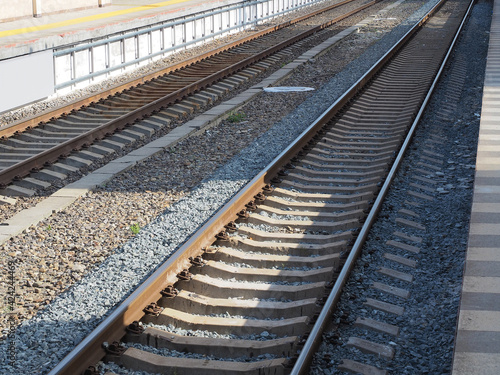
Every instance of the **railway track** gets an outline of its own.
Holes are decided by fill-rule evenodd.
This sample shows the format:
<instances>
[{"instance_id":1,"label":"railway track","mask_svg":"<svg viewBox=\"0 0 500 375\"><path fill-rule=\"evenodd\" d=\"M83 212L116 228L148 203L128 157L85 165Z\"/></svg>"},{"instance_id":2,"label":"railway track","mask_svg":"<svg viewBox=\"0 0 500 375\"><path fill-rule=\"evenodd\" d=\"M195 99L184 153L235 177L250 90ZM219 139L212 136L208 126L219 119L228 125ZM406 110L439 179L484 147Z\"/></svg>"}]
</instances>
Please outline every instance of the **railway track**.
<instances>
[{"instance_id":1,"label":"railway track","mask_svg":"<svg viewBox=\"0 0 500 375\"><path fill-rule=\"evenodd\" d=\"M173 372L178 373L304 373L330 314L339 298L341 288L355 261L430 95L463 21L468 5L463 1L443 1L434 8L345 94L340 98L270 165L257 176L160 267L89 336L53 370L51 374L78 373L103 358L130 369L158 373Z\"/></svg>"},{"instance_id":2,"label":"railway track","mask_svg":"<svg viewBox=\"0 0 500 375\"><path fill-rule=\"evenodd\" d=\"M65 179L67 175L123 148L132 143L152 136L163 129L173 128L177 120L221 98L227 92L262 74L290 52L287 48L297 48L297 44L337 22L365 9L376 3L356 0L346 0L297 19L253 33L248 37L218 48L203 55L177 64L111 90L72 104L39 117L0 130L0 184L5 195L32 195L36 190L48 188L52 181ZM313 17L323 17L324 21L318 23Z\"/></svg>"}]
</instances>

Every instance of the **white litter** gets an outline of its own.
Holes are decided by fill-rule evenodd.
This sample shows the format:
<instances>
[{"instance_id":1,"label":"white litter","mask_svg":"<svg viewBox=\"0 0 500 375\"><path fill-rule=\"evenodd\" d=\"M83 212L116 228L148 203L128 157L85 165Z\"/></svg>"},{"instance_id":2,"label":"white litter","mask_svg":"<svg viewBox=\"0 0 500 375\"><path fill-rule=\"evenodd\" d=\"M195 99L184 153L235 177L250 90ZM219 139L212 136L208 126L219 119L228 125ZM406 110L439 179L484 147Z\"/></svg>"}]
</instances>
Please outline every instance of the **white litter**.
<instances>
[{"instance_id":1,"label":"white litter","mask_svg":"<svg viewBox=\"0 0 500 375\"><path fill-rule=\"evenodd\" d=\"M269 87L262 89L266 92L300 92L309 91L313 91L316 89L309 87L296 87L285 86L281 87Z\"/></svg>"}]
</instances>

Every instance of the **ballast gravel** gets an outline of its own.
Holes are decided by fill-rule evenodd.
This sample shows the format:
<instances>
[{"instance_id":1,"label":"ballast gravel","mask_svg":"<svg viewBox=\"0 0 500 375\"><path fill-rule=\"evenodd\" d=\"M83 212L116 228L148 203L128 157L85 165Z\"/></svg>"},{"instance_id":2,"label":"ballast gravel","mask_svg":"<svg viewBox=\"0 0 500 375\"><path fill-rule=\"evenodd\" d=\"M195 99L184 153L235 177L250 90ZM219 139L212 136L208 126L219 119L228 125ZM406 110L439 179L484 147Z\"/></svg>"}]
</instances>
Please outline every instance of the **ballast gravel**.
<instances>
[{"instance_id":1,"label":"ballast gravel","mask_svg":"<svg viewBox=\"0 0 500 375\"><path fill-rule=\"evenodd\" d=\"M240 336L233 334L222 334L215 332L210 331L194 330L188 330L173 326L174 325L159 325L148 323L143 325L145 328L150 327L158 329L164 331L184 336L191 336L213 338L233 339L238 340L249 340L262 341L271 340L279 338L276 334L273 334L266 331L261 332L259 335L244 335Z\"/></svg>"},{"instance_id":2,"label":"ballast gravel","mask_svg":"<svg viewBox=\"0 0 500 375\"><path fill-rule=\"evenodd\" d=\"M373 44L356 60L330 80L318 73L333 68L332 59L338 58L335 49L300 68L298 74L283 84L289 86L306 86L298 82L308 76L324 85L312 94L300 93L283 94L265 93L245 108L248 123L242 124L223 123L195 139L189 138L177 148L135 167L97 191L82 199L63 213L69 219L79 217L99 193L115 194L126 201L132 199L127 193L141 191L147 194L160 192L180 199L174 204L163 204L164 211L152 221L141 226L139 233L113 251L102 251L104 259L97 267L88 267L87 262L98 254L86 254L88 249L102 244L93 244L91 239L82 241L80 235L88 229L70 220L62 235L52 232L52 220L62 220L59 212L25 234L13 239L2 246L2 254L13 262L18 276L16 287L22 288L27 281L23 270L33 262L40 262L32 266L33 275L28 278L43 283L28 288L38 288L42 295L40 306L47 304L44 310L34 306L22 307L16 314L21 315L20 324L8 328L8 321L2 321L4 338L0 345L1 372L11 374L46 373L55 365L131 292L131 288L142 281L216 211L220 206L226 202L296 137L343 92L397 40L435 1L428 3L418 2L406 3L386 13L385 17L397 16L402 22L378 42L372 31L367 41ZM205 147L210 152L195 152L189 165L180 165L172 169L188 174L193 172L205 179L200 184L195 177L188 183L168 179L169 170L165 170L166 160L180 160L171 157L181 150L189 150L192 143ZM65 272L75 280L66 279L64 285L55 286L59 277L40 277L61 265L57 264L62 254L66 255L74 270ZM212 173L213 168L228 160L232 156L223 153L226 144L220 142L221 135L245 140L243 151ZM38 241L50 258L44 259L35 257L26 262L22 254ZM57 251L46 245L44 236L74 242L75 246ZM197 172L207 155L212 155L215 148L223 151L214 154L213 166L205 174ZM264 135L255 138L252 127L255 123L273 125ZM118 216L110 204L103 202L101 214L94 213L94 217ZM282 105L290 109L297 108L278 120L273 112ZM363 37L361 33L346 40L357 46L362 45ZM10 363L5 357L9 346L15 348L16 358ZM128 229L138 222L139 218L117 225L122 229ZM161 183L165 175L175 189L165 189ZM46 296L46 290L54 291L55 298ZM145 184L145 177L151 181L152 185ZM267 114L261 108L270 108ZM421 5L420 11L413 13ZM65 292L58 294L69 286Z\"/></svg>"},{"instance_id":3,"label":"ballast gravel","mask_svg":"<svg viewBox=\"0 0 500 375\"><path fill-rule=\"evenodd\" d=\"M170 350L165 348L157 349L150 346L146 346L136 343L131 344L126 344L125 347L129 348L131 347L158 355L174 357L181 358L188 358L208 360L230 361L235 362L252 362L273 359L277 357L269 354L265 354L254 357L227 358L216 357L212 355L206 355L190 353L181 352L174 350Z\"/></svg>"},{"instance_id":4,"label":"ballast gravel","mask_svg":"<svg viewBox=\"0 0 500 375\"><path fill-rule=\"evenodd\" d=\"M67 94L59 95L56 97L34 103L15 110L5 112L0 114L0 128L41 113L42 112L62 106L75 100L84 98L88 96L141 77L149 73L192 58L203 54L220 46L231 43L248 35L253 34L261 28L276 25L294 19L298 16L307 14L315 10L320 9L334 2L322 1L285 14L274 19L268 20L263 24L260 24L256 27L239 32L223 36L194 47L178 50L165 57L122 74L110 77L99 82L77 90L74 90Z\"/></svg>"},{"instance_id":5,"label":"ballast gravel","mask_svg":"<svg viewBox=\"0 0 500 375\"><path fill-rule=\"evenodd\" d=\"M95 85L56 99L36 103L18 110L0 115L0 123L7 124L42 111L48 107L52 107L101 89L108 88L118 82L122 83L128 79L137 77L156 70L161 66L167 66L212 49L219 45L244 36L252 31L248 30L236 35L230 35L219 40L177 53L159 61L144 66L135 71L111 78ZM312 66L317 70L320 64L327 74L311 74L305 69L300 74L309 74L308 79L312 80L315 87L319 87L350 61L359 56L366 46L381 38L394 24L393 18L374 21L381 28L374 32L363 28L354 36L350 36L342 43L345 47L334 47L337 53L330 54L329 61L315 62ZM230 158L230 153L246 146L255 135L266 130L272 124L297 106L307 96L293 93L282 95L273 95L274 111L263 116L252 114L252 123L243 120L237 124L244 126L229 134L213 134L214 137L221 136L230 140L229 145L222 148ZM123 156L148 142L148 139L141 139L127 146L123 149L94 162L90 165L68 175L65 180L55 182L50 188L38 190L33 197L17 197L15 204L4 205L0 211L0 224L21 210L35 206L48 195L67 184L77 180L84 175L105 165L114 159ZM364 11L334 25L308 38L302 46L293 48L292 55L284 54L269 72L279 68L280 64L287 64L293 57L298 57L312 45L319 44L327 38L364 19L369 11ZM212 170L223 162L220 158L220 152L215 152L215 158L201 161L207 165L199 166L199 162L188 157L180 163L180 181L185 183L186 188L193 187L192 180L197 183L205 176L202 172ZM237 89L220 97L218 103L234 97L237 93L255 84L259 78L255 78ZM166 134L184 121L178 119L154 134L150 141ZM289 20L292 15L285 15L265 25L269 26ZM386 6L383 4L374 4L369 10L374 13ZM198 153L204 157L208 153L193 148L189 151L194 155ZM407 15L411 13L417 4L406 4ZM327 3L312 5L310 9L327 5ZM186 167L191 171L191 178L185 175ZM303 14L306 10L294 11L294 15ZM198 109L192 117L202 113L204 109ZM265 129L260 128L263 123L267 125ZM342 7L353 7L351 3ZM405 18L403 11L399 18ZM326 16L320 15L315 20ZM147 186L152 181L145 181ZM303 77L297 77L292 79L303 79ZM357 40L354 46L352 39ZM244 117L245 113L237 113ZM261 113L261 107L257 108Z\"/></svg>"},{"instance_id":6,"label":"ballast gravel","mask_svg":"<svg viewBox=\"0 0 500 375\"><path fill-rule=\"evenodd\" d=\"M492 8L492 2L480 1L475 4L465 30L453 55L453 63L445 70L441 81L416 132L410 148L365 245L362 253L346 285L336 313L332 317L329 328L323 335L323 341L313 360L310 370L311 375L346 374L337 367L345 358L387 370L389 374L407 375L422 374L451 374L463 270L468 238L468 228L473 190L474 172L486 58ZM445 156L439 171L428 169L427 177L437 184L420 183L428 188L434 186L434 191L419 190L411 176L419 175L418 168L427 169L416 164L423 161L423 150L433 144L431 139L443 141L436 152ZM347 345L351 336L390 346L395 351L394 359L386 360L381 356L365 354ZM400 334L396 337L360 328L352 325L358 317L375 319L400 327ZM363 304L367 297L395 304L405 309L401 316L375 310ZM407 300L377 291L372 286L374 281L409 290L410 294ZM381 266L413 275L414 282L399 281L376 272ZM402 255L418 262L414 269L388 260L382 255L386 252ZM418 254L398 250L386 244L389 239L413 245L421 250ZM425 230L397 225L395 218L413 220L425 226ZM394 232L403 232L407 235L421 237L421 243L415 243L396 236ZM434 200L417 199L405 193L411 190L431 196ZM460 98L458 106L452 98L458 91ZM409 210L418 216L399 210ZM419 206L408 203L416 202Z\"/></svg>"}]
</instances>

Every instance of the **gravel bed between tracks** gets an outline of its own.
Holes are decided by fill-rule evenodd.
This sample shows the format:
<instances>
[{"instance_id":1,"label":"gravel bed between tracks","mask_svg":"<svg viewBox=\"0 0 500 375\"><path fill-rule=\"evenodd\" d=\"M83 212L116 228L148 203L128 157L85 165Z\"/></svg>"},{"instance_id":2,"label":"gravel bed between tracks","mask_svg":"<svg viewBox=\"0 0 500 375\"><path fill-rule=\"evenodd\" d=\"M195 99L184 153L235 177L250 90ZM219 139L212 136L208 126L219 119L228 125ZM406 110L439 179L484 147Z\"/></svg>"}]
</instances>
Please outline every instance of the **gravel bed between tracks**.
<instances>
[{"instance_id":1,"label":"gravel bed between tracks","mask_svg":"<svg viewBox=\"0 0 500 375\"><path fill-rule=\"evenodd\" d=\"M284 15L260 24L254 29L250 29L221 37L197 46L178 51L156 61L131 70L128 72L105 79L97 83L81 89L75 90L70 93L51 98L17 109L0 114L0 127L6 126L17 121L31 117L49 109L53 109L73 101L127 82L134 79L139 78L150 72L161 69L205 53L213 49L236 40L242 38L247 34L251 34L257 29L261 29L282 23L313 11L327 6L330 4L335 4L338 0L324 1Z\"/></svg>"},{"instance_id":2,"label":"gravel bed between tracks","mask_svg":"<svg viewBox=\"0 0 500 375\"><path fill-rule=\"evenodd\" d=\"M16 257L24 267L21 273L31 279L16 286L17 290L23 297L20 302L21 310L14 316L21 321L35 314L40 306L47 303L56 294L78 279L86 269L85 265L103 261L106 255L132 235L131 226L142 227L173 201L177 200L212 171L252 141L255 137L296 107L307 97L303 94L289 94L263 95L257 103L251 103L244 109L248 114L247 119L238 123L224 124L207 131L201 137L193 137L188 141L180 143L170 150L168 154L155 156L147 161L147 166L162 165L162 168L142 168L140 173L125 173L112 185L88 195L86 199L76 203L71 210L61 212L1 248L5 260L9 257ZM312 69L318 69L317 64L326 65L333 76L336 71L331 67L336 65L339 72L345 63L337 58L338 47L329 53L335 57L333 65L328 55L313 64L309 64ZM363 40L368 44L373 41L374 33L354 35L358 48ZM350 54L344 52L343 56L347 60L361 54L360 50L349 49ZM301 78L309 72L303 68L297 76ZM272 113L260 111L264 107L273 108ZM325 74L321 82L317 80L314 84L318 86L327 79ZM287 84L293 85L296 78L292 78ZM97 223L96 218L107 218ZM44 259L35 258L40 253ZM53 278L57 284L49 283ZM413 4L407 12L412 12ZM353 43L347 40L348 47ZM46 252L47 248L55 250ZM0 290L6 287L3 283Z\"/></svg>"},{"instance_id":3,"label":"gravel bed between tracks","mask_svg":"<svg viewBox=\"0 0 500 375\"><path fill-rule=\"evenodd\" d=\"M41 102L10 112L0 115L0 126L4 126L18 120L70 101L113 86L158 70L160 66L166 67L214 49L222 45L244 37L253 31L248 30L237 34L230 35L206 44L171 55L164 59L154 62L129 73L108 79L98 84L71 93L65 96ZM5 204L0 211L0 223L8 219L20 211L34 206L57 190L108 163L112 160L125 155L151 141L169 133L171 129L192 118L202 113L206 108L198 110L188 118L175 120L167 127L154 134L152 138L137 141L121 150L96 161L91 165L68 175L65 180L56 182L47 189L37 191L34 197L17 197L15 204ZM385 29L365 30L356 39L355 43L350 42L346 44L347 48L357 48L359 54L365 48L369 40L376 40L391 27L397 25L394 18L381 20L378 24L374 21L372 28L376 26ZM339 32L364 18L368 14L384 7L383 3L372 6L370 10L359 13L328 28L325 33L317 33L311 37L311 43L320 43L331 35ZM309 85L317 88L332 75L320 74L316 71L307 74ZM231 98L259 81L257 77L236 90L222 96L214 105ZM257 28L267 27L281 23L303 14L309 13L309 10L296 11L293 15L285 15L272 22L261 25ZM279 119L294 106L288 105L273 114L274 118ZM326 16L320 15L308 24L317 24ZM339 9L354 8L360 3L355 2L344 6ZM311 9L326 7L328 3L313 5ZM342 52L342 60L335 58L346 64L349 60ZM297 49L294 56L299 56L301 49ZM306 44L302 49L303 53L309 48ZM267 74L271 74L274 70L270 68ZM338 67L334 67L333 72L339 71ZM245 147L249 140L240 146ZM298 98L302 100L307 96L302 96ZM286 58L280 63L287 63ZM241 133L248 132L244 128ZM246 135L253 136L251 132ZM339 1L335 0L332 4Z\"/></svg>"},{"instance_id":4,"label":"gravel bed between tracks","mask_svg":"<svg viewBox=\"0 0 500 375\"><path fill-rule=\"evenodd\" d=\"M16 279L16 303L24 303L13 316L20 325L9 331L7 327L8 321L3 321L4 334L9 333L11 338L0 343L1 372L13 374L44 373L61 359L118 303L142 280L216 210L287 145L366 69L382 55L387 47L400 37L423 12L412 13L424 2L410 2L389 12L386 17L410 18L369 48L360 57L301 104L307 94L265 94L245 108L248 121L235 124L224 123L197 137L192 137L178 145L175 150L155 157L121 175L101 189L81 199L63 212L56 214L28 232L6 243L2 248L3 257L14 262ZM125 244L113 250L113 236L115 247L123 243L130 225L141 222L136 209L139 201L146 201L160 213L167 206L165 211ZM318 71L339 59L335 48L307 66ZM37 302L40 307L53 299L48 291L55 295L86 273L84 278L60 295L33 318L26 320L38 311ZM165 199L176 199L196 184L195 189L170 207ZM12 367L5 357L9 344L16 357ZM363 32L347 40L358 46L362 44ZM215 168L229 159L247 144L251 144L221 168L212 173ZM288 108L280 115L286 115L282 121L272 112L279 107ZM98 263L98 256L105 258L98 268L91 269L89 264ZM256 134L260 134L277 121L267 133L252 142ZM157 213L151 212L141 218L146 222ZM41 300L26 301L34 292ZM99 243L96 234L110 243ZM298 76L303 77L307 72L305 66ZM61 247L53 246L53 241L59 241ZM367 43L375 42L372 34ZM263 113L261 108L269 108L268 113ZM289 85L295 83L292 79L285 83ZM432 5L428 3L422 7L427 9ZM55 224L62 226L55 232ZM313 70L309 76L318 76ZM192 160L184 161L187 154ZM204 177L203 184L196 183Z\"/></svg>"},{"instance_id":5,"label":"gravel bed between tracks","mask_svg":"<svg viewBox=\"0 0 500 375\"><path fill-rule=\"evenodd\" d=\"M435 94L417 131L407 156L385 201L377 222L372 229L359 261L346 285L345 292L331 321L332 329L323 335L323 341L311 367L311 374L344 374L337 369L341 358L352 359L388 370L390 374L447 374L451 372L453 349L457 321L464 262L467 245L469 219L472 200L475 162L488 38L493 2L480 0L474 8L464 36L453 56L463 63L466 61L466 78L458 105L446 104L448 89L453 78L453 64L445 73L445 77ZM445 156L442 171L434 173L434 180L438 182L435 193L425 193L434 197L434 201L425 203L420 199L421 207L408 206L404 201L410 197L406 194L414 170L422 155L421 148L436 128L440 129L440 136L446 140L439 152ZM396 297L392 303L405 307L405 313L399 317L382 312L372 315L372 310L353 300L351 296L377 298L374 290L370 286L374 280L398 286L393 280L375 274L378 267L387 267L414 274L415 280L410 284L401 281L399 287L410 290L410 298L406 301ZM417 260L418 264L415 270L404 267L399 268L382 256L384 252L391 249L384 243L393 238L392 232L399 231L422 237L420 254L410 254L409 258ZM390 362L345 346L350 335L390 345L397 353ZM351 326L357 317L376 317L380 320L399 326L402 331L398 337L376 334ZM398 211L403 208L411 209L420 216L416 221L427 227L424 232L396 226L395 219L402 216ZM449 119L443 120L442 116L444 111L449 111ZM340 322L346 319L351 323L348 327ZM390 302L384 294L384 300Z\"/></svg>"}]
</instances>

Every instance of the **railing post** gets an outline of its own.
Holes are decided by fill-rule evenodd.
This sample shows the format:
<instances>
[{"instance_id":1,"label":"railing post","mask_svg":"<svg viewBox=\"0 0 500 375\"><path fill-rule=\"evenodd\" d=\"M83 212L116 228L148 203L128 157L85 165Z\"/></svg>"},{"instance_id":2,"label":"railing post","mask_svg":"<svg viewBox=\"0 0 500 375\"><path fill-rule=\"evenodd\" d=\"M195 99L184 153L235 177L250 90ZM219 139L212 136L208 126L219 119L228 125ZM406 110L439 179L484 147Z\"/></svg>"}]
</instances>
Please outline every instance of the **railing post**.
<instances>
[{"instance_id":1,"label":"railing post","mask_svg":"<svg viewBox=\"0 0 500 375\"><path fill-rule=\"evenodd\" d=\"M37 18L42 16L42 10L41 6L42 0L32 0L33 13L33 17Z\"/></svg>"}]
</instances>

